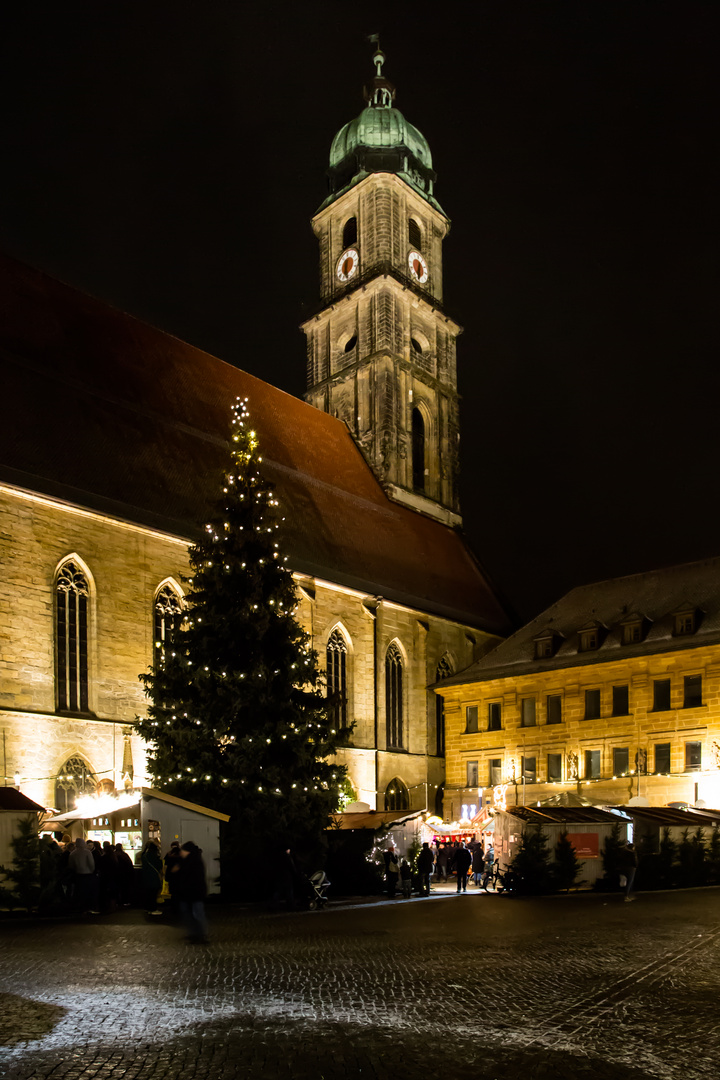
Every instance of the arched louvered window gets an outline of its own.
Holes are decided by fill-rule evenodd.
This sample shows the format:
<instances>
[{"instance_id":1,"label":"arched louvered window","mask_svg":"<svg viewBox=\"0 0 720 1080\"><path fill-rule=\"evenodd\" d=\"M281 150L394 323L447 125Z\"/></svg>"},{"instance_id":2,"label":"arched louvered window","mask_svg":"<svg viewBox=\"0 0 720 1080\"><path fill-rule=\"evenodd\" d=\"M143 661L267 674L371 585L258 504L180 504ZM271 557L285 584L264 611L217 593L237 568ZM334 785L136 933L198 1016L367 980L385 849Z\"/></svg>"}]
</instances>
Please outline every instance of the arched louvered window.
<instances>
[{"instance_id":1,"label":"arched louvered window","mask_svg":"<svg viewBox=\"0 0 720 1080\"><path fill-rule=\"evenodd\" d=\"M409 791L404 782L396 776L388 785L385 792L385 809L391 811L406 811L410 809Z\"/></svg>"},{"instance_id":2,"label":"arched louvered window","mask_svg":"<svg viewBox=\"0 0 720 1080\"><path fill-rule=\"evenodd\" d=\"M354 215L346 221L343 230L343 249L349 248L357 243L357 219Z\"/></svg>"},{"instance_id":3,"label":"arched louvered window","mask_svg":"<svg viewBox=\"0 0 720 1080\"><path fill-rule=\"evenodd\" d=\"M83 795L93 794L96 789L96 779L89 765L79 756L71 756L61 768L56 778L54 799L56 812L64 813L72 811L75 807L77 798Z\"/></svg>"},{"instance_id":4,"label":"arched louvered window","mask_svg":"<svg viewBox=\"0 0 720 1080\"><path fill-rule=\"evenodd\" d=\"M328 640L326 653L327 693L329 705L329 713L336 729L346 728L348 721L347 678L347 645L343 634L336 628L331 634Z\"/></svg>"},{"instance_id":5,"label":"arched louvered window","mask_svg":"<svg viewBox=\"0 0 720 1080\"><path fill-rule=\"evenodd\" d=\"M88 712L88 612L89 586L85 574L76 563L69 561L60 566L55 583L56 605L57 701L59 710L78 712Z\"/></svg>"},{"instance_id":6,"label":"arched louvered window","mask_svg":"<svg viewBox=\"0 0 720 1080\"><path fill-rule=\"evenodd\" d=\"M157 592L154 605L154 631L155 657L156 661L162 658L170 647L176 642L184 616L182 598L170 584L165 584Z\"/></svg>"},{"instance_id":7,"label":"arched louvered window","mask_svg":"<svg viewBox=\"0 0 720 1080\"><path fill-rule=\"evenodd\" d=\"M423 492L425 488L425 423L420 409L414 408L412 412L412 466L413 488L417 491Z\"/></svg>"},{"instance_id":8,"label":"arched louvered window","mask_svg":"<svg viewBox=\"0 0 720 1080\"><path fill-rule=\"evenodd\" d=\"M421 251L422 243L422 236L421 229L417 221L411 216L408 221L408 238L410 246L416 250Z\"/></svg>"},{"instance_id":9,"label":"arched louvered window","mask_svg":"<svg viewBox=\"0 0 720 1080\"><path fill-rule=\"evenodd\" d=\"M436 724L436 755L443 756L445 752L445 723L444 700L440 694L435 694ZM436 672L436 682L446 679L453 674L452 666L448 657L444 655L439 661Z\"/></svg>"},{"instance_id":10,"label":"arched louvered window","mask_svg":"<svg viewBox=\"0 0 720 1080\"><path fill-rule=\"evenodd\" d=\"M391 644L387 650L385 662L386 690L386 739L388 748L403 749L403 663L402 656L396 644Z\"/></svg>"}]
</instances>

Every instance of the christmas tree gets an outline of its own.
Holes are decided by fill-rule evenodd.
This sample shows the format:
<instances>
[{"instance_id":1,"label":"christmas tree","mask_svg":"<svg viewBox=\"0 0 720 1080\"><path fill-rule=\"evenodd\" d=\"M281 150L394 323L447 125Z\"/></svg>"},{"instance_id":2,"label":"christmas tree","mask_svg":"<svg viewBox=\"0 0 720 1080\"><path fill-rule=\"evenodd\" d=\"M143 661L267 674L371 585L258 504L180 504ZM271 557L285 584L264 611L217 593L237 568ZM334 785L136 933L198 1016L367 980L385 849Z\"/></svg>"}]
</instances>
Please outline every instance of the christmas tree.
<instances>
[{"instance_id":1,"label":"christmas tree","mask_svg":"<svg viewBox=\"0 0 720 1080\"><path fill-rule=\"evenodd\" d=\"M310 647L310 639L295 617L297 593L280 544L282 521L272 486L262 477L257 437L250 422L246 400L238 399L232 410L230 458L219 496L201 539L190 551L186 620L163 642L157 642L153 670L141 676L150 702L146 718L137 718L136 727L149 745L149 771L157 788L231 815L224 839L223 879L227 881L233 852L267 851L268 845L296 848L317 842L338 804L346 769L327 760L338 746L338 732L331 728L317 656Z\"/></svg>"}]
</instances>

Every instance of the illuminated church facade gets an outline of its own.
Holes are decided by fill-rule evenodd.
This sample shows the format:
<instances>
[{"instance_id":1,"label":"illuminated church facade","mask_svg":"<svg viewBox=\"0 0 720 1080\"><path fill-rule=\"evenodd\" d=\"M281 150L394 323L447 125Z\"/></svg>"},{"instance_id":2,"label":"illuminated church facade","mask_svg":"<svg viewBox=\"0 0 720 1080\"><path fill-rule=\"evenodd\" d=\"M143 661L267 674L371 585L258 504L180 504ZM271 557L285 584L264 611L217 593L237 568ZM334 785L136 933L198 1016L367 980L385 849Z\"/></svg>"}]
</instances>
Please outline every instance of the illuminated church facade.
<instances>
[{"instance_id":1,"label":"illuminated church facade","mask_svg":"<svg viewBox=\"0 0 720 1080\"><path fill-rule=\"evenodd\" d=\"M461 536L458 497L458 404L455 343L461 329L443 309L442 242L450 223L435 197L431 155L423 136L397 111L379 52L364 111L338 133L331 147L329 195L313 219L320 255L321 304L306 324L308 379L305 403L179 340L9 259L0 259L0 351L5 407L0 439L0 720L5 781L46 807L69 811L79 793L147 784L144 746L130 726L146 705L138 676L151 666L155 645L183 615L188 546L200 532L222 468L232 401L245 397L259 437L267 477L275 486L288 525L284 545L297 584L300 618L325 664L340 726L355 725L340 758L348 767L352 798L378 809L442 809L444 766L444 704L428 687L479 659L510 631L509 618Z\"/></svg>"}]
</instances>

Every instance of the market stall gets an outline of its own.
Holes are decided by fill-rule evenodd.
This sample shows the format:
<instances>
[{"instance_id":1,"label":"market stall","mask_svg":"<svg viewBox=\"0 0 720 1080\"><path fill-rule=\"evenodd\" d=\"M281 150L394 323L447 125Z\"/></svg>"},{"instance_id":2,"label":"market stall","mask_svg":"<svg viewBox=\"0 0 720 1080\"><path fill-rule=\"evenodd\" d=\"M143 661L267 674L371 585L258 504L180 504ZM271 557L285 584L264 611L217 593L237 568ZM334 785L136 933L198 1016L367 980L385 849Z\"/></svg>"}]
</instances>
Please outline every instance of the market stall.
<instances>
[{"instance_id":1,"label":"market stall","mask_svg":"<svg viewBox=\"0 0 720 1080\"><path fill-rule=\"evenodd\" d=\"M147 840L153 839L158 842L164 856L174 839L181 844L191 840L202 849L207 870L209 892L219 892L217 881L219 873L219 822L230 820L227 815L154 789L143 788L131 792L119 794L100 794L79 799L75 810L54 817L43 823L43 833L68 833L74 839L78 837L116 844L120 843L134 861Z\"/></svg>"}]
</instances>

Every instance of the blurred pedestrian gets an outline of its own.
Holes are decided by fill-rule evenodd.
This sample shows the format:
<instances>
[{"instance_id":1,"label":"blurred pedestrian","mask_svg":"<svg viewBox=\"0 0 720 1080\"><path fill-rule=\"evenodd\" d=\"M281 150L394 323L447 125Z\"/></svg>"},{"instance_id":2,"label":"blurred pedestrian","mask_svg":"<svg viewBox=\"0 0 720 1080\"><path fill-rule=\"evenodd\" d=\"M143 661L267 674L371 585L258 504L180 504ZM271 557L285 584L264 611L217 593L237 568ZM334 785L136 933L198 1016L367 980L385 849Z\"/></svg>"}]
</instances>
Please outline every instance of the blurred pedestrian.
<instances>
[{"instance_id":1,"label":"blurred pedestrian","mask_svg":"<svg viewBox=\"0 0 720 1080\"><path fill-rule=\"evenodd\" d=\"M399 862L397 852L392 842L384 852L386 890L389 898L394 898L398 882L399 872Z\"/></svg>"},{"instance_id":2,"label":"blurred pedestrian","mask_svg":"<svg viewBox=\"0 0 720 1080\"><path fill-rule=\"evenodd\" d=\"M420 879L420 896L430 896L430 880L435 864L433 854L428 842L424 842L417 860L417 867Z\"/></svg>"},{"instance_id":3,"label":"blurred pedestrian","mask_svg":"<svg viewBox=\"0 0 720 1080\"><path fill-rule=\"evenodd\" d=\"M494 862L495 858L494 853L494 848L492 844L490 844L487 849L485 855L485 867L482 881L483 887L487 892L488 886L492 881L494 866Z\"/></svg>"},{"instance_id":4,"label":"blurred pedestrian","mask_svg":"<svg viewBox=\"0 0 720 1080\"><path fill-rule=\"evenodd\" d=\"M177 878L176 894L181 913L187 925L189 942L197 944L208 944L208 930L204 904L207 893L206 872L201 849L191 841L187 841L180 849L180 862L173 871Z\"/></svg>"},{"instance_id":5,"label":"blurred pedestrian","mask_svg":"<svg viewBox=\"0 0 720 1080\"><path fill-rule=\"evenodd\" d=\"M454 859L454 868L457 873L457 894L467 892L467 877L472 861L472 857L464 842L461 841L455 852Z\"/></svg>"},{"instance_id":6,"label":"blurred pedestrian","mask_svg":"<svg viewBox=\"0 0 720 1080\"><path fill-rule=\"evenodd\" d=\"M630 902L636 899L633 890L633 886L636 874L638 863L637 855L633 843L629 842L618 852L618 865L620 872L626 879L625 890L625 902Z\"/></svg>"},{"instance_id":7,"label":"blurred pedestrian","mask_svg":"<svg viewBox=\"0 0 720 1080\"><path fill-rule=\"evenodd\" d=\"M472 862L471 866L475 885L480 887L482 882L485 861L482 846L482 844L477 844L472 853Z\"/></svg>"},{"instance_id":8,"label":"blurred pedestrian","mask_svg":"<svg viewBox=\"0 0 720 1080\"><path fill-rule=\"evenodd\" d=\"M447 881L448 875L448 866L449 850L447 845L440 843L438 847L436 862L436 874L437 880Z\"/></svg>"},{"instance_id":9,"label":"blurred pedestrian","mask_svg":"<svg viewBox=\"0 0 720 1080\"><path fill-rule=\"evenodd\" d=\"M158 907L157 899L163 883L163 865L158 843L153 839L149 839L144 845L141 855L141 880L144 906L147 914L154 916L163 914Z\"/></svg>"},{"instance_id":10,"label":"blurred pedestrian","mask_svg":"<svg viewBox=\"0 0 720 1080\"><path fill-rule=\"evenodd\" d=\"M95 870L95 862L92 852L82 837L75 840L74 849L69 853L68 866L73 875L75 907L83 913L97 915L97 887L98 883Z\"/></svg>"},{"instance_id":11,"label":"blurred pedestrian","mask_svg":"<svg viewBox=\"0 0 720 1080\"><path fill-rule=\"evenodd\" d=\"M412 869L407 859L402 859L400 866L400 875L401 891L404 898L407 899L411 898L412 886Z\"/></svg>"}]
</instances>

